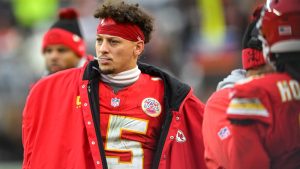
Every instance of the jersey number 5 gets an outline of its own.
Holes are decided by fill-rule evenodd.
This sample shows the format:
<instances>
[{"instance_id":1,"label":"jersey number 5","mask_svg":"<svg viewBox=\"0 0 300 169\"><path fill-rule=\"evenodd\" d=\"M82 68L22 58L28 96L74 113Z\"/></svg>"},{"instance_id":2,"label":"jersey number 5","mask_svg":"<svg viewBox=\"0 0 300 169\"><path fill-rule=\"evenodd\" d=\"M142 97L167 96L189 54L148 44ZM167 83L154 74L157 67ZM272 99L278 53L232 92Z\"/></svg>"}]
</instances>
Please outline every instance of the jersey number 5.
<instances>
[{"instance_id":1,"label":"jersey number 5","mask_svg":"<svg viewBox=\"0 0 300 169\"><path fill-rule=\"evenodd\" d=\"M122 139L121 136L123 131L131 132L145 135L147 131L148 127L148 121L143 119L134 118L130 117L114 115L110 115L108 125L107 136L107 140L105 146L105 150L114 152L118 153L127 152L132 155L131 160L124 162L120 160L120 157L116 156L107 156L107 161L109 168L136 168L140 169L143 168L144 158L144 152L142 148L142 144L139 142L130 140Z\"/></svg>"}]
</instances>

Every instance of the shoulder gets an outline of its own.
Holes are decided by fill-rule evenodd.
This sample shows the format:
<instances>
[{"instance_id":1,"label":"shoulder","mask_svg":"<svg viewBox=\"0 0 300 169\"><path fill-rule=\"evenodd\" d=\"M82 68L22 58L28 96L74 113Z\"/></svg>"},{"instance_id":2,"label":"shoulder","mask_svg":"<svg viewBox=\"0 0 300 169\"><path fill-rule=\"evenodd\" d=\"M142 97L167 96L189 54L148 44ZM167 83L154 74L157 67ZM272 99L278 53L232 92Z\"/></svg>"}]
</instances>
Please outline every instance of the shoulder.
<instances>
[{"instance_id":1,"label":"shoulder","mask_svg":"<svg viewBox=\"0 0 300 169\"><path fill-rule=\"evenodd\" d=\"M184 99L180 102L179 106L180 106L179 110L186 110L186 113L193 113L197 112L201 114L201 117L204 112L204 107L205 107L204 103L200 100L199 99L193 92L191 89Z\"/></svg>"},{"instance_id":2,"label":"shoulder","mask_svg":"<svg viewBox=\"0 0 300 169\"><path fill-rule=\"evenodd\" d=\"M272 73L268 74L259 76L253 76L245 79L239 82L237 82L231 90L231 95L229 95L233 98L237 97L241 98L246 97L253 97L251 98L258 97L262 97L267 94L271 94L275 90L277 89L277 84L281 81L283 81L291 79L287 74L281 73Z\"/></svg>"},{"instance_id":3,"label":"shoulder","mask_svg":"<svg viewBox=\"0 0 300 169\"><path fill-rule=\"evenodd\" d=\"M214 103L217 102L224 100L228 100L229 98L229 94L231 90L231 88L223 88L225 89L221 89L217 91L216 91L208 98L207 103L208 104Z\"/></svg>"},{"instance_id":4,"label":"shoulder","mask_svg":"<svg viewBox=\"0 0 300 169\"><path fill-rule=\"evenodd\" d=\"M208 99L205 105L205 112L214 111L222 111L223 113L224 114L229 102L229 94L231 89L229 88L226 88L219 90L213 93Z\"/></svg>"},{"instance_id":5,"label":"shoulder","mask_svg":"<svg viewBox=\"0 0 300 169\"><path fill-rule=\"evenodd\" d=\"M77 84L78 82L81 78L80 76L83 68L73 68L65 70L64 70L51 75L45 77L41 79L31 88L30 92L38 92L48 90L46 89L52 90L56 87L63 89L65 85L66 86Z\"/></svg>"},{"instance_id":6,"label":"shoulder","mask_svg":"<svg viewBox=\"0 0 300 169\"><path fill-rule=\"evenodd\" d=\"M269 123L272 116L272 112L273 108L274 100L279 97L279 92L277 86L280 81L284 80L289 79L288 75L281 73L273 73L262 76L256 76L246 79L242 82L237 83L229 92L229 102L228 107L226 111L229 118L232 119L244 120L246 119L258 120Z\"/></svg>"},{"instance_id":7,"label":"shoulder","mask_svg":"<svg viewBox=\"0 0 300 169\"><path fill-rule=\"evenodd\" d=\"M262 87L267 85L268 84L273 84L279 80L290 79L290 76L288 74L284 73L267 73L269 74L262 75L252 76L239 81L235 85L236 88L242 88L244 87L249 88L246 86L255 86Z\"/></svg>"},{"instance_id":8,"label":"shoulder","mask_svg":"<svg viewBox=\"0 0 300 169\"><path fill-rule=\"evenodd\" d=\"M149 74L143 73L141 73L141 77L143 81L145 81L149 83L162 84L163 84L163 79L162 78L158 76L154 76Z\"/></svg>"},{"instance_id":9,"label":"shoulder","mask_svg":"<svg viewBox=\"0 0 300 169\"><path fill-rule=\"evenodd\" d=\"M138 66L142 73L147 74L152 77L156 78L160 78L164 84L166 86L172 90L182 90L186 91L186 95L190 90L190 86L183 82L182 82L178 79L172 75L155 66L146 64L144 63L139 62L138 65Z\"/></svg>"}]
</instances>

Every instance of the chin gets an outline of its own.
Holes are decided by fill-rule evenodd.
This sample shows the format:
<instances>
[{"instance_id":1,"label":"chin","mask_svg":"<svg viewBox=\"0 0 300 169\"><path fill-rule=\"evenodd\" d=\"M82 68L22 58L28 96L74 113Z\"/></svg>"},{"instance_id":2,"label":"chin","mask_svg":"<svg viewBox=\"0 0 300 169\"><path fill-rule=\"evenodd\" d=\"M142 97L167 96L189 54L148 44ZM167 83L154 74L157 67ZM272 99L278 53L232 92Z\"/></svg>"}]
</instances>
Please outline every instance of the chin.
<instances>
[{"instance_id":1,"label":"chin","mask_svg":"<svg viewBox=\"0 0 300 169\"><path fill-rule=\"evenodd\" d=\"M107 75L108 74L114 74L115 71L112 69L104 69L100 68L100 72L103 74Z\"/></svg>"}]
</instances>

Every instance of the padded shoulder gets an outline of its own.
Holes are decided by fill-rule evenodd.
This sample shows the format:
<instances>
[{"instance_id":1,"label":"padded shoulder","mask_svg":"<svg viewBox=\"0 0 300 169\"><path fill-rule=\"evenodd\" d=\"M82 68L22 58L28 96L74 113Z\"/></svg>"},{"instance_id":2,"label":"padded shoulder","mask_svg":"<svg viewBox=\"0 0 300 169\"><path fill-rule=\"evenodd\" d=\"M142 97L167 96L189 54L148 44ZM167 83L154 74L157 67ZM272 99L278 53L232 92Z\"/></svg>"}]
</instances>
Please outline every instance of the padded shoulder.
<instances>
[{"instance_id":1,"label":"padded shoulder","mask_svg":"<svg viewBox=\"0 0 300 169\"><path fill-rule=\"evenodd\" d=\"M268 123L270 121L271 115L269 111L270 111L270 103L271 101L270 96L267 90L259 85L255 82L254 83L249 81L248 83L247 83L236 85L231 90L229 94L229 103L226 112L229 119L242 120L257 120Z\"/></svg>"}]
</instances>

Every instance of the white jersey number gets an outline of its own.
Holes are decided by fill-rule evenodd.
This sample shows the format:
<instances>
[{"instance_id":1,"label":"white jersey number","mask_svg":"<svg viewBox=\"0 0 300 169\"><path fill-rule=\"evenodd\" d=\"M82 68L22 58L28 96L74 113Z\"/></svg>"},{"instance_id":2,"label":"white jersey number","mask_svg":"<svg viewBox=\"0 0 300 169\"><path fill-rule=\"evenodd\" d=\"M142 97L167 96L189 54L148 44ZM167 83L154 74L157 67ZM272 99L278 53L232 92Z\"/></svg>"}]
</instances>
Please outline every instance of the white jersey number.
<instances>
[{"instance_id":1,"label":"white jersey number","mask_svg":"<svg viewBox=\"0 0 300 169\"><path fill-rule=\"evenodd\" d=\"M127 162L120 161L120 157L111 156L107 156L108 169L118 169L122 168L131 169L142 169L144 161L144 152L141 143L136 141L128 140L120 138L123 130L130 132L142 134L146 134L148 126L148 121L143 119L139 119L130 117L114 115L110 115L109 121L108 123L107 138L105 146L105 150L109 151L120 152L129 152L132 156L131 161L125 161Z\"/></svg>"}]
</instances>

